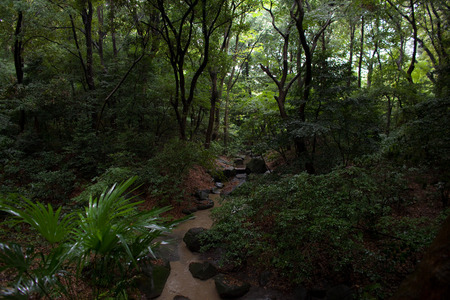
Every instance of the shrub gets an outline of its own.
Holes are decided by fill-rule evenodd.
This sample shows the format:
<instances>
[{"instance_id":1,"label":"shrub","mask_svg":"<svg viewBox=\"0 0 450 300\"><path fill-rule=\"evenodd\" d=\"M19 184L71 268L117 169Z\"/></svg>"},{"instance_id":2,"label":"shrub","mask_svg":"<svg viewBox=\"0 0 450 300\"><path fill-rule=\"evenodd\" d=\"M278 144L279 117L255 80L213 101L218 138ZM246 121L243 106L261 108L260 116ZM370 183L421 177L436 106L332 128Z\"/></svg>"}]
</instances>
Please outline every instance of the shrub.
<instances>
[{"instance_id":1,"label":"shrub","mask_svg":"<svg viewBox=\"0 0 450 300\"><path fill-rule=\"evenodd\" d=\"M402 199L405 183L401 173L394 168L384 164L376 157L354 166L337 168L328 174L318 175L310 175L303 173L296 175L286 175L274 174L253 177L233 193L213 214L215 225L208 233L209 247L221 247L226 250L228 259L233 259L240 263L247 261L255 262L262 268L276 268L280 274L296 283L311 284L316 278L329 276L328 280L333 280L338 274L350 277L354 274L360 274L375 283L387 277L381 274L405 262L405 253L400 256L386 255L385 251L391 251L392 245L408 247L407 260L411 264L415 254L428 244L436 229L434 222L429 224L421 222L424 227L419 230L418 221L406 219L394 227L390 218L392 207L397 208L405 203ZM381 282L381 286L386 286L387 282Z\"/></svg>"},{"instance_id":2,"label":"shrub","mask_svg":"<svg viewBox=\"0 0 450 300\"><path fill-rule=\"evenodd\" d=\"M101 175L92 179L93 184L88 186L81 194L73 199L77 202L84 201L90 197L91 195L95 197L100 196L100 194L104 192L107 188L117 182L121 182L128 178L132 175L132 171L127 168L112 167L108 169Z\"/></svg>"},{"instance_id":3,"label":"shrub","mask_svg":"<svg viewBox=\"0 0 450 300\"><path fill-rule=\"evenodd\" d=\"M202 166L208 169L212 169L214 160L210 151L204 149L200 144L196 144L192 142L187 142L177 139L173 139L166 144L163 149L156 156L151 159L140 169L139 174L142 181L145 185L148 185L150 194L159 198L163 203L181 197L179 186L191 167L198 165Z\"/></svg>"},{"instance_id":4,"label":"shrub","mask_svg":"<svg viewBox=\"0 0 450 300\"><path fill-rule=\"evenodd\" d=\"M50 299L57 297L76 297L76 291L70 289L80 280L87 279L92 283L92 298L98 298L102 289L107 291L101 295L115 297L123 293L129 287L135 272L140 270L139 260L153 253L152 249L157 245L155 239L168 231L175 223L167 223L158 216L171 207L157 208L146 211L138 211L137 206L142 202L135 202L132 197L126 197L135 190L127 191L136 180L136 176L118 185L114 185L109 189L105 189L99 197L89 197L89 203L84 210L68 214L62 213L61 208L55 210L49 203L47 206L24 199L20 202L5 199L0 202L0 209L10 213L17 217L17 222L27 223L48 241L50 246L45 250L36 251L31 247L23 247L17 244L0 243L0 270L15 270L15 279L11 287L1 290L0 295L7 297L18 298L45 296Z\"/></svg>"}]
</instances>

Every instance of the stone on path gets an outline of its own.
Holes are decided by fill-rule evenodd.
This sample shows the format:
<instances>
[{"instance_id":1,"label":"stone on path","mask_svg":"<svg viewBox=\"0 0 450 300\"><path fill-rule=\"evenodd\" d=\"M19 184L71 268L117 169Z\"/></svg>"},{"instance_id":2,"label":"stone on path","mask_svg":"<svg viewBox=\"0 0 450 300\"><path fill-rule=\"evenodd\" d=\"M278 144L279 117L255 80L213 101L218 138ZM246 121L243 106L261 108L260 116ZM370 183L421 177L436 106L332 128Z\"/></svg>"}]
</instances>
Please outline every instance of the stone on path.
<instances>
[{"instance_id":1,"label":"stone on path","mask_svg":"<svg viewBox=\"0 0 450 300\"><path fill-rule=\"evenodd\" d=\"M201 227L195 227L197 228L192 228L188 230L184 236L183 241L185 242L188 249L193 252L199 252L200 248L204 245L203 244L200 237L205 231L206 233L206 229Z\"/></svg>"},{"instance_id":2,"label":"stone on path","mask_svg":"<svg viewBox=\"0 0 450 300\"><path fill-rule=\"evenodd\" d=\"M202 262L204 263L198 262L192 262L189 266L189 270L194 278L197 278L202 280L206 280L211 278L217 275L217 270L215 266L208 262Z\"/></svg>"},{"instance_id":3,"label":"stone on path","mask_svg":"<svg viewBox=\"0 0 450 300\"><path fill-rule=\"evenodd\" d=\"M158 297L161 295L165 285L170 273L170 265L168 262L163 265L153 265L155 264L144 266L146 271L137 277L136 282L139 289L145 296L148 299L153 299Z\"/></svg>"}]
</instances>

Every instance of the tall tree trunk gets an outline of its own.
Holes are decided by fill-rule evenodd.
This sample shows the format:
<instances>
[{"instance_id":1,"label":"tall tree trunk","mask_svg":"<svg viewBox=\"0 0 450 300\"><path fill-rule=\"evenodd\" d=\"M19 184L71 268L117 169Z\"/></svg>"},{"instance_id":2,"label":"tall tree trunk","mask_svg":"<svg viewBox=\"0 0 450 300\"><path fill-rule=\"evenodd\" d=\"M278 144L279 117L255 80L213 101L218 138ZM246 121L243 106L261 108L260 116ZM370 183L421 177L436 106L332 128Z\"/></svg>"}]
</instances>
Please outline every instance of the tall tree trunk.
<instances>
[{"instance_id":1,"label":"tall tree trunk","mask_svg":"<svg viewBox=\"0 0 450 300\"><path fill-rule=\"evenodd\" d=\"M111 39L113 50L113 57L117 59L118 51L116 43L116 37L115 18L115 14L116 10L114 2L114 0L109 0L108 3L108 4L110 11L110 21L109 19L110 25Z\"/></svg>"},{"instance_id":2,"label":"tall tree trunk","mask_svg":"<svg viewBox=\"0 0 450 300\"><path fill-rule=\"evenodd\" d=\"M407 78L410 83L413 83L412 74L415 68L416 57L418 40L418 35L417 37L418 31L415 17L414 2L413 0L410 0L410 4L411 14L410 19L408 19L413 28L413 51L411 59L410 65L407 71Z\"/></svg>"},{"instance_id":3,"label":"tall tree trunk","mask_svg":"<svg viewBox=\"0 0 450 300\"><path fill-rule=\"evenodd\" d=\"M349 52L350 50L349 57L349 62L348 73L351 74L352 74L353 59L354 41L356 27L353 21L351 19L350 21L350 47ZM347 83L347 87L350 87L351 83L351 76L349 76Z\"/></svg>"},{"instance_id":4,"label":"tall tree trunk","mask_svg":"<svg viewBox=\"0 0 450 300\"><path fill-rule=\"evenodd\" d=\"M24 84L23 83L24 74L23 69L23 60L22 56L23 50L22 38L21 36L22 32L23 18L23 12L18 10L18 17L16 25L15 34L14 39L15 37L14 46L14 62L16 74L17 82L18 85ZM22 107L19 111L19 124L20 132L24 132L26 120L26 115L25 111Z\"/></svg>"},{"instance_id":5,"label":"tall tree trunk","mask_svg":"<svg viewBox=\"0 0 450 300\"><path fill-rule=\"evenodd\" d=\"M88 0L88 9L84 8L82 12L82 19L83 19L86 49L86 80L89 90L95 90L94 76L93 69L93 54L92 31L92 25L93 11L92 2Z\"/></svg>"},{"instance_id":6,"label":"tall tree trunk","mask_svg":"<svg viewBox=\"0 0 450 300\"><path fill-rule=\"evenodd\" d=\"M362 63L364 52L364 29L365 25L364 16L361 19L361 28L360 47L360 52L358 66L358 88L361 88L362 68Z\"/></svg>"},{"instance_id":7,"label":"tall tree trunk","mask_svg":"<svg viewBox=\"0 0 450 300\"><path fill-rule=\"evenodd\" d=\"M225 99L224 121L224 137L223 135L224 143L224 147L227 148L228 146L228 138L229 120L229 107L230 89L227 88Z\"/></svg>"},{"instance_id":8,"label":"tall tree trunk","mask_svg":"<svg viewBox=\"0 0 450 300\"><path fill-rule=\"evenodd\" d=\"M99 25L98 34L98 51L100 59L101 66L105 69L104 56L103 45L103 41L106 34L107 33L103 31L104 27L103 10L103 5L100 4L97 8L97 16Z\"/></svg>"},{"instance_id":9,"label":"tall tree trunk","mask_svg":"<svg viewBox=\"0 0 450 300\"><path fill-rule=\"evenodd\" d=\"M214 126L216 107L216 103L218 98L217 79L217 71L210 68L209 73L212 85L211 90L211 95L210 102L211 106L210 109L209 120L206 134L205 147L207 150L210 146Z\"/></svg>"}]
</instances>

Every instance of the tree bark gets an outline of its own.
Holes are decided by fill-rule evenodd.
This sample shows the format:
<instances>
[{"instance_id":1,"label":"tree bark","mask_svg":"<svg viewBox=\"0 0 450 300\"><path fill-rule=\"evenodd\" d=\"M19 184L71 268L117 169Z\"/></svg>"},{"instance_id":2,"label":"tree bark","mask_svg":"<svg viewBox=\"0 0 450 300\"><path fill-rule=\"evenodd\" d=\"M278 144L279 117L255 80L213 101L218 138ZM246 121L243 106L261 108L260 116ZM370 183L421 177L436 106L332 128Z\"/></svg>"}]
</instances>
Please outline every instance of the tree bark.
<instances>
[{"instance_id":1,"label":"tree bark","mask_svg":"<svg viewBox=\"0 0 450 300\"><path fill-rule=\"evenodd\" d=\"M93 54L92 31L92 25L93 11L92 2L88 0L88 8L83 8L82 13L82 19L83 19L86 49L86 82L90 91L95 90L94 76L93 67Z\"/></svg>"},{"instance_id":2,"label":"tree bark","mask_svg":"<svg viewBox=\"0 0 450 300\"><path fill-rule=\"evenodd\" d=\"M211 106L210 109L209 120L206 134L205 147L207 150L210 146L214 125L216 108L217 98L218 100L217 75L217 71L210 68L209 73L212 85L211 88L211 97L210 102Z\"/></svg>"},{"instance_id":3,"label":"tree bark","mask_svg":"<svg viewBox=\"0 0 450 300\"><path fill-rule=\"evenodd\" d=\"M22 38L21 38L23 22L23 12L18 10L18 17L16 25L15 34L14 39L15 37L14 46L14 62L16 74L17 82L18 85L24 84L23 83L24 74L23 69L23 56L22 58L23 49ZM19 123L20 133L24 131L25 127L26 119L26 115L25 111L22 107L19 111Z\"/></svg>"},{"instance_id":4,"label":"tree bark","mask_svg":"<svg viewBox=\"0 0 450 300\"><path fill-rule=\"evenodd\" d=\"M348 73L351 74L352 74L353 59L353 57L354 39L356 26L355 25L351 19L350 22L350 48ZM349 76L347 83L347 87L350 87L351 83L351 76Z\"/></svg>"},{"instance_id":5,"label":"tree bark","mask_svg":"<svg viewBox=\"0 0 450 300\"><path fill-rule=\"evenodd\" d=\"M105 68L104 56L103 45L103 41L106 34L107 33L103 31L104 26L103 11L103 5L100 4L97 8L97 16L99 25L98 34L98 51L100 59L100 63L103 68L104 70Z\"/></svg>"},{"instance_id":6,"label":"tree bark","mask_svg":"<svg viewBox=\"0 0 450 300\"><path fill-rule=\"evenodd\" d=\"M362 63L364 52L364 31L365 23L364 16L362 16L361 21L361 28L360 47L360 52L358 66L358 88L361 88L362 68Z\"/></svg>"}]
</instances>

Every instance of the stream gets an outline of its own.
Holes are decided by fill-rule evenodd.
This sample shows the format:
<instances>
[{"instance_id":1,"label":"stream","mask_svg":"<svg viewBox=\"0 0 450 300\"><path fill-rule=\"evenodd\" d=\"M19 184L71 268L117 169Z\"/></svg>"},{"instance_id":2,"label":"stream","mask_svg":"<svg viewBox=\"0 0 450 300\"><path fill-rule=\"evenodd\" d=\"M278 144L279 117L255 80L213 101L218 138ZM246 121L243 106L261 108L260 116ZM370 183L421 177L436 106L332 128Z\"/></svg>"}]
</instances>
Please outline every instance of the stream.
<instances>
[{"instance_id":1,"label":"stream","mask_svg":"<svg viewBox=\"0 0 450 300\"><path fill-rule=\"evenodd\" d=\"M194 214L195 218L187 221L177 226L168 237L173 241L169 244L163 245L160 253L170 261L171 271L162 293L156 300L171 300L178 296L182 296L194 300L202 299L213 300L221 300L215 286L214 279L209 279L205 281L194 278L189 271L189 264L193 262L201 262L203 261L198 253L193 253L188 249L183 241L183 237L190 228L201 227L208 229L212 227L213 222L210 216L211 213L209 209L195 212ZM215 208L219 205L220 195L214 194L210 194L210 199L214 201Z\"/></svg>"}]
</instances>

